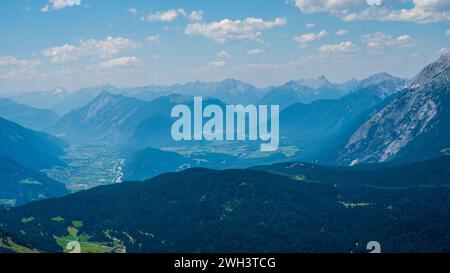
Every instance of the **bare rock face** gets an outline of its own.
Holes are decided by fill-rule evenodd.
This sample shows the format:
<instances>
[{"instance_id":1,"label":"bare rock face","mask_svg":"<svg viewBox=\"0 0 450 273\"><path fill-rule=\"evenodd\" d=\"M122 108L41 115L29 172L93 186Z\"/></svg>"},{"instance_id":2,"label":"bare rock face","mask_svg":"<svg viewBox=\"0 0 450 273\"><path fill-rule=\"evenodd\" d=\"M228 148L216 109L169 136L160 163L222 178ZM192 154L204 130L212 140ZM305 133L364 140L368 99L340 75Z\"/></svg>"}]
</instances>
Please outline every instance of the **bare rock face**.
<instances>
[{"instance_id":1,"label":"bare rock face","mask_svg":"<svg viewBox=\"0 0 450 273\"><path fill-rule=\"evenodd\" d=\"M399 96L359 128L352 136L339 156L339 163L352 165L362 163L383 162L403 158L407 161L416 159L421 159L439 155L440 151L450 147L450 120L449 116L450 100L450 54L445 54L436 61L423 69L411 82L407 88L403 90Z\"/></svg>"}]
</instances>

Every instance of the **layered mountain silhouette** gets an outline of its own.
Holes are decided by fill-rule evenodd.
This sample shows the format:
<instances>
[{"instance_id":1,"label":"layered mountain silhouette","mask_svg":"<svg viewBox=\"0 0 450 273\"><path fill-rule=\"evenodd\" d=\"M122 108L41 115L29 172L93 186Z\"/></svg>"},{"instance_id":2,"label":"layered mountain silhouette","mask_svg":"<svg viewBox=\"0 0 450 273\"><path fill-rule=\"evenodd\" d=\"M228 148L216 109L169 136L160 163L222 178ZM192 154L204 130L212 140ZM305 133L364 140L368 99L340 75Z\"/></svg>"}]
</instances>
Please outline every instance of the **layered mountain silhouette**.
<instances>
[{"instance_id":1,"label":"layered mountain silhouette","mask_svg":"<svg viewBox=\"0 0 450 273\"><path fill-rule=\"evenodd\" d=\"M99 187L68 195L63 185L36 171L65 163L60 160L65 144L58 138L26 128L16 123L32 122L25 110L36 111L6 100L2 101L23 110L21 114L3 109L12 121L0 118L0 202L3 206L26 205L0 210L0 252L22 251L63 252L67 240L79 240L86 252L309 252L366 252L365 246L370 241L380 241L384 252L450 252L449 187L450 155L449 70L450 54L425 67L410 83L382 72L360 81L354 80L341 84L332 83L323 77L289 82L282 86L263 90L235 80L212 83L197 82L170 86L153 86L123 89L100 87L88 89L79 94L61 90L51 107L60 104L60 112L68 112L47 131L64 138L72 144L87 144L91 142L116 145L126 160L122 170L124 180L142 180ZM280 114L281 147L296 147L298 151L289 157L281 152L268 155L252 154L252 145L245 148L230 146L234 155L227 154L214 144L204 151L188 144L183 154L170 137L172 106L182 103L191 106L194 95L204 95L204 105L215 104L262 102L280 104L284 108Z\"/></svg>"}]
</instances>

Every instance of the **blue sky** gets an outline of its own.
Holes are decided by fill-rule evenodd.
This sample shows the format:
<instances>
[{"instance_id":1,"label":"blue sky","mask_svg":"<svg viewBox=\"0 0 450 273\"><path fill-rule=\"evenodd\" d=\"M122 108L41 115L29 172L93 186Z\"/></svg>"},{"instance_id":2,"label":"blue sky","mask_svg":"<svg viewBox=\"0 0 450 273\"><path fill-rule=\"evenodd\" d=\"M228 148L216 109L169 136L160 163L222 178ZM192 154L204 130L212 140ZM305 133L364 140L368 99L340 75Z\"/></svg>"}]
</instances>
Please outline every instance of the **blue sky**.
<instances>
[{"instance_id":1,"label":"blue sky","mask_svg":"<svg viewBox=\"0 0 450 273\"><path fill-rule=\"evenodd\" d=\"M289 80L324 75L333 81L341 82L354 78L361 79L371 74L383 71L402 77L411 77L425 65L450 48L450 0L249 0L183 1L129 0L6 0L0 3L0 91L45 90L61 87L73 90L83 87L108 84L119 86L133 86L180 83L198 80L212 81L235 78L261 86L277 85Z\"/></svg>"}]
</instances>

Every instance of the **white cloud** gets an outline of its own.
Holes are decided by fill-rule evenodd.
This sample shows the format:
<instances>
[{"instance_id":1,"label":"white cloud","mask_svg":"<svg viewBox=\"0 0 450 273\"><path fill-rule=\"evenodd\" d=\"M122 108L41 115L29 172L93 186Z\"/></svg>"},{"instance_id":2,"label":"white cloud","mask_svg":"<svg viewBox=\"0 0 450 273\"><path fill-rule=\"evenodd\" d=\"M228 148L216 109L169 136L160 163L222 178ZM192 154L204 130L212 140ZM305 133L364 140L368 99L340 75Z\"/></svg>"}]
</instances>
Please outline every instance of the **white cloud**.
<instances>
[{"instance_id":1,"label":"white cloud","mask_svg":"<svg viewBox=\"0 0 450 273\"><path fill-rule=\"evenodd\" d=\"M330 54L345 53L353 53L358 51L358 48L350 41L346 41L336 44L328 44L321 46L318 50L320 53L325 54L332 53Z\"/></svg>"},{"instance_id":2,"label":"white cloud","mask_svg":"<svg viewBox=\"0 0 450 273\"><path fill-rule=\"evenodd\" d=\"M304 26L307 28L311 28L315 27L315 24L313 23L308 23Z\"/></svg>"},{"instance_id":3,"label":"white cloud","mask_svg":"<svg viewBox=\"0 0 450 273\"><path fill-rule=\"evenodd\" d=\"M450 9L450 2L447 0L413 0L414 3L416 7L423 10L432 11L449 11Z\"/></svg>"},{"instance_id":4,"label":"white cloud","mask_svg":"<svg viewBox=\"0 0 450 273\"><path fill-rule=\"evenodd\" d=\"M78 46L67 44L43 50L42 53L45 57L49 58L52 63L61 63L78 60L82 57L89 56L97 56L101 58L107 58L117 54L124 50L136 49L140 46L139 44L130 40L126 38L118 37L108 37L103 40L88 39L90 40L82 40Z\"/></svg>"},{"instance_id":5,"label":"white cloud","mask_svg":"<svg viewBox=\"0 0 450 273\"><path fill-rule=\"evenodd\" d=\"M446 36L450 36L450 29L448 29L445 33Z\"/></svg>"},{"instance_id":6,"label":"white cloud","mask_svg":"<svg viewBox=\"0 0 450 273\"><path fill-rule=\"evenodd\" d=\"M246 54L249 55L257 55L265 53L265 50L263 49L251 49L247 51Z\"/></svg>"},{"instance_id":7,"label":"white cloud","mask_svg":"<svg viewBox=\"0 0 450 273\"><path fill-rule=\"evenodd\" d=\"M345 35L349 32L348 31L344 29L341 29L337 31L336 34L336 35L341 36Z\"/></svg>"},{"instance_id":8,"label":"white cloud","mask_svg":"<svg viewBox=\"0 0 450 273\"><path fill-rule=\"evenodd\" d=\"M0 56L0 66L34 66L40 63L40 61L38 60L31 60L33 61L27 60L20 60L12 56Z\"/></svg>"},{"instance_id":9,"label":"white cloud","mask_svg":"<svg viewBox=\"0 0 450 273\"><path fill-rule=\"evenodd\" d=\"M50 11L50 5L46 4L48 5L43 6L40 10L41 12L46 13Z\"/></svg>"},{"instance_id":10,"label":"white cloud","mask_svg":"<svg viewBox=\"0 0 450 273\"><path fill-rule=\"evenodd\" d=\"M395 38L390 35L383 32L377 32L375 33L362 36L362 42L370 49L383 49L389 47L393 47L406 48L414 46L414 42L410 35L401 35Z\"/></svg>"},{"instance_id":11,"label":"white cloud","mask_svg":"<svg viewBox=\"0 0 450 273\"><path fill-rule=\"evenodd\" d=\"M223 59L227 59L231 58L231 56L228 52L224 51L221 51L217 53L217 57Z\"/></svg>"},{"instance_id":12,"label":"white cloud","mask_svg":"<svg viewBox=\"0 0 450 273\"><path fill-rule=\"evenodd\" d=\"M382 4L382 0L367 0L368 5L373 6L373 5L377 6Z\"/></svg>"},{"instance_id":13,"label":"white cloud","mask_svg":"<svg viewBox=\"0 0 450 273\"><path fill-rule=\"evenodd\" d=\"M328 35L328 33L324 30L323 30L318 33L310 33L297 36L295 36L293 37L294 41L296 41L301 48L307 47L308 43L319 40L320 39Z\"/></svg>"},{"instance_id":14,"label":"white cloud","mask_svg":"<svg viewBox=\"0 0 450 273\"><path fill-rule=\"evenodd\" d=\"M219 60L221 61L213 61L209 63L208 63L207 67L210 68L221 68L226 66L227 62L223 60Z\"/></svg>"},{"instance_id":15,"label":"white cloud","mask_svg":"<svg viewBox=\"0 0 450 273\"><path fill-rule=\"evenodd\" d=\"M236 41L251 40L261 41L262 35L262 31L285 25L287 22L286 18L277 18L273 21L265 21L260 18L249 17L243 20L237 20L233 21L228 19L224 19L220 21L216 21L211 23L196 23L188 24L185 30L185 34L192 36L199 35L209 38L219 43L224 43Z\"/></svg>"},{"instance_id":16,"label":"white cloud","mask_svg":"<svg viewBox=\"0 0 450 273\"><path fill-rule=\"evenodd\" d=\"M364 7L368 3L364 0L294 0L294 3L302 12L307 13L322 12L341 13L346 10L348 11L358 9Z\"/></svg>"},{"instance_id":17,"label":"white cloud","mask_svg":"<svg viewBox=\"0 0 450 273\"><path fill-rule=\"evenodd\" d=\"M150 22L171 22L178 18L179 17L183 17L188 19L191 21L199 21L203 19L203 11L199 10L195 10L190 13L191 14L187 13L184 9L168 9L170 10L160 11L149 15L145 18L144 19Z\"/></svg>"},{"instance_id":18,"label":"white cloud","mask_svg":"<svg viewBox=\"0 0 450 273\"><path fill-rule=\"evenodd\" d=\"M34 73L37 66L41 64L41 60L20 60L15 57L11 56L0 56L0 79L9 79L18 76L23 76L30 75Z\"/></svg>"},{"instance_id":19,"label":"white cloud","mask_svg":"<svg viewBox=\"0 0 450 273\"><path fill-rule=\"evenodd\" d=\"M437 52L441 55L445 54L450 53L450 49L446 48L447 47L443 47Z\"/></svg>"},{"instance_id":20,"label":"white cloud","mask_svg":"<svg viewBox=\"0 0 450 273\"><path fill-rule=\"evenodd\" d=\"M89 71L102 71L120 68L127 68L140 66L144 63L138 58L133 56L125 56L127 57L122 57L114 59L109 60L101 63L88 66L87 69Z\"/></svg>"},{"instance_id":21,"label":"white cloud","mask_svg":"<svg viewBox=\"0 0 450 273\"><path fill-rule=\"evenodd\" d=\"M203 18L203 11L192 11L188 18L190 19L188 20L195 21L201 21Z\"/></svg>"},{"instance_id":22,"label":"white cloud","mask_svg":"<svg viewBox=\"0 0 450 273\"><path fill-rule=\"evenodd\" d=\"M420 23L426 23L450 20L450 1L446 0L403 0L400 2L409 2L411 8L397 8L392 4L396 1L367 0L294 0L295 6L299 8L302 12L307 13L324 12L333 14L346 21L359 20L397 21L406 21Z\"/></svg>"},{"instance_id":23,"label":"white cloud","mask_svg":"<svg viewBox=\"0 0 450 273\"><path fill-rule=\"evenodd\" d=\"M48 12L52 10L59 10L67 7L80 6L81 4L81 0L49 0L47 4L40 9L42 13L43 12Z\"/></svg>"},{"instance_id":24,"label":"white cloud","mask_svg":"<svg viewBox=\"0 0 450 273\"><path fill-rule=\"evenodd\" d=\"M153 22L161 21L162 22L170 22L176 19L178 15L178 13L177 11L172 9L173 10L161 11L157 12L153 14L150 14L147 18L148 21Z\"/></svg>"},{"instance_id":25,"label":"white cloud","mask_svg":"<svg viewBox=\"0 0 450 273\"><path fill-rule=\"evenodd\" d=\"M147 37L146 37L145 41L150 44L152 45L156 45L161 43L161 40L160 35L152 35Z\"/></svg>"},{"instance_id":26,"label":"white cloud","mask_svg":"<svg viewBox=\"0 0 450 273\"><path fill-rule=\"evenodd\" d=\"M129 8L127 11L134 16L136 16L138 14L138 10L137 9L132 7L133 8Z\"/></svg>"}]
</instances>

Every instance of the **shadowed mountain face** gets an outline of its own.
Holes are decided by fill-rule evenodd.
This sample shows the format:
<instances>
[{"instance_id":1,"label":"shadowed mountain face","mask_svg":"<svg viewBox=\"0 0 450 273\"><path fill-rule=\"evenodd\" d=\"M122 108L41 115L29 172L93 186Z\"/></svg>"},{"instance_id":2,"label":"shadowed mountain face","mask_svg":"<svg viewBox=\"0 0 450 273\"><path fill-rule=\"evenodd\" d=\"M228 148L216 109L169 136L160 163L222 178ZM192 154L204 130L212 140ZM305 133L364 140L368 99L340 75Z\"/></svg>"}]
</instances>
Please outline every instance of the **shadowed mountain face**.
<instances>
[{"instance_id":1,"label":"shadowed mountain face","mask_svg":"<svg viewBox=\"0 0 450 273\"><path fill-rule=\"evenodd\" d=\"M365 244L375 239L381 243L383 252L449 251L450 237L440 236L450 228L449 213L450 192L448 187L449 157L398 167L326 167L297 163L260 167L255 170L232 170L218 171L203 169L192 169L177 173L165 174L144 182L131 182L97 188L56 199L39 201L0 213L1 232L17 243L25 242L27 247L43 251L62 251L64 247L57 243L67 235L68 228L83 240L112 249L116 245L123 245L130 252L335 252L365 251Z\"/></svg>"},{"instance_id":2,"label":"shadowed mountain face","mask_svg":"<svg viewBox=\"0 0 450 273\"><path fill-rule=\"evenodd\" d=\"M372 117L379 109L381 105L383 105L397 95L395 89L386 90L384 81L377 85L372 85L351 93L337 100L321 100L306 104L299 103L291 106L282 111L280 115L280 132L283 142L290 145L297 145L301 150L297 156L303 160L316 160L320 159L327 163L333 163L336 157L335 152L326 153L342 147L354 131L363 123ZM327 158L323 158L325 153Z\"/></svg>"},{"instance_id":3,"label":"shadowed mountain face","mask_svg":"<svg viewBox=\"0 0 450 273\"><path fill-rule=\"evenodd\" d=\"M450 54L445 54L437 61L427 66L418 74L406 90L402 91L400 95L360 127L350 138L340 155L339 163L352 164L370 162L383 162L392 160L401 161L413 161L435 157L450 148Z\"/></svg>"},{"instance_id":4,"label":"shadowed mountain face","mask_svg":"<svg viewBox=\"0 0 450 273\"><path fill-rule=\"evenodd\" d=\"M169 152L151 148L147 148L137 152L127 164L125 170L126 175L124 178L127 180L143 180L168 172L185 169L195 165L195 161L174 152Z\"/></svg>"},{"instance_id":5,"label":"shadowed mountain face","mask_svg":"<svg viewBox=\"0 0 450 273\"><path fill-rule=\"evenodd\" d=\"M51 126L60 118L54 111L43 109L39 109L17 103L9 99L0 99L0 117L1 117L19 124L22 126L35 130L41 130Z\"/></svg>"},{"instance_id":6,"label":"shadowed mountain face","mask_svg":"<svg viewBox=\"0 0 450 273\"><path fill-rule=\"evenodd\" d=\"M63 153L63 148L66 147L66 143L52 136L24 128L17 124L4 119L0 118L0 155L11 159L30 169L37 170L48 168L55 165L65 165L59 158Z\"/></svg>"},{"instance_id":7,"label":"shadowed mountain face","mask_svg":"<svg viewBox=\"0 0 450 273\"><path fill-rule=\"evenodd\" d=\"M136 127L142 122L147 119L159 115L170 116L172 106L180 102L182 96L176 95L165 97L161 97L150 102L143 101L133 98L120 95L115 95L107 92L103 92L90 103L84 107L73 111L66 115L52 128L48 131L72 141L103 141L107 140L112 143L123 140L131 135Z\"/></svg>"},{"instance_id":8,"label":"shadowed mountain face","mask_svg":"<svg viewBox=\"0 0 450 273\"><path fill-rule=\"evenodd\" d=\"M22 205L30 201L61 196L67 194L68 192L63 184L49 178L43 174L30 170L15 162L7 158L0 156L0 204L8 206Z\"/></svg>"}]
</instances>

